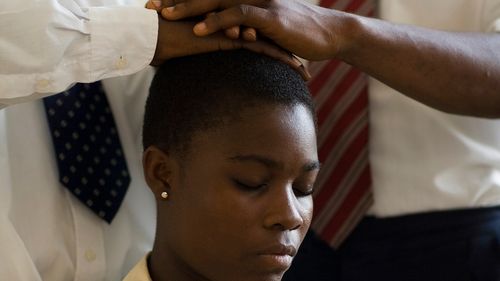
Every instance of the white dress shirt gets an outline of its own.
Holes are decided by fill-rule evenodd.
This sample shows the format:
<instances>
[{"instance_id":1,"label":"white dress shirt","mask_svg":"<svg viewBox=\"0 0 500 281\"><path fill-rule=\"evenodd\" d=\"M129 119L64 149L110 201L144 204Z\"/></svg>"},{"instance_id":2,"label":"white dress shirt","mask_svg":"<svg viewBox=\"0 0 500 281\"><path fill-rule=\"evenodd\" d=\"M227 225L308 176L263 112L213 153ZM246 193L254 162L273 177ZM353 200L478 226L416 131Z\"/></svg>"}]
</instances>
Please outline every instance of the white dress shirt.
<instances>
[{"instance_id":1,"label":"white dress shirt","mask_svg":"<svg viewBox=\"0 0 500 281\"><path fill-rule=\"evenodd\" d=\"M400 94L372 78L369 85L371 134L370 139L370 158L373 175L374 197L376 201L370 213L382 217L429 211L500 205L500 120L492 120L452 115L432 109ZM379 14L381 18L389 21L416 25L448 31L483 32L500 31L500 0L381 0L379 7Z\"/></svg>"},{"instance_id":2,"label":"white dress shirt","mask_svg":"<svg viewBox=\"0 0 500 281\"><path fill-rule=\"evenodd\" d=\"M384 217L431 211L500 205L500 120L492 120L452 115L441 112L408 98L374 79L369 80L370 118L370 160L373 178L374 204L369 213L378 217ZM378 4L378 16L382 19L394 22L408 24L449 31L500 32L500 0L380 0ZM307 0L317 4L317 0Z\"/></svg>"},{"instance_id":3,"label":"white dress shirt","mask_svg":"<svg viewBox=\"0 0 500 281\"><path fill-rule=\"evenodd\" d=\"M100 1L70 0L28 0L24 1L0 1L0 107L10 105L0 111L0 280L33 281L81 281L120 280L137 261L151 249L154 235L155 215L154 200L143 180L141 160L141 131L144 102L153 73L150 68L129 77L111 78L103 82L116 122L132 180L121 208L110 226L101 220L70 194L59 182L54 153L42 102L36 98L63 90L76 81L88 82L110 77L134 73L146 67L152 59L156 46L158 23L156 12L144 9L144 1L104 0ZM123 4L135 4L130 6L114 6Z\"/></svg>"},{"instance_id":4,"label":"white dress shirt","mask_svg":"<svg viewBox=\"0 0 500 281\"><path fill-rule=\"evenodd\" d=\"M0 111L0 280L33 281L79 281L120 280L141 257L151 250L154 236L155 216L155 204L153 196L144 181L141 162L142 157L141 134L143 109L153 71L150 68L134 75L104 80L103 84L112 108L132 180L122 206L111 224L108 224L94 214L59 183L56 162L43 104L40 100L10 106Z\"/></svg>"},{"instance_id":5,"label":"white dress shirt","mask_svg":"<svg viewBox=\"0 0 500 281\"><path fill-rule=\"evenodd\" d=\"M75 82L91 82L110 77L132 74L146 67L151 61L155 52L158 29L158 17L155 11L144 9L145 0L27 0L23 1L0 1L0 107L29 100L52 93L61 92Z\"/></svg>"}]
</instances>

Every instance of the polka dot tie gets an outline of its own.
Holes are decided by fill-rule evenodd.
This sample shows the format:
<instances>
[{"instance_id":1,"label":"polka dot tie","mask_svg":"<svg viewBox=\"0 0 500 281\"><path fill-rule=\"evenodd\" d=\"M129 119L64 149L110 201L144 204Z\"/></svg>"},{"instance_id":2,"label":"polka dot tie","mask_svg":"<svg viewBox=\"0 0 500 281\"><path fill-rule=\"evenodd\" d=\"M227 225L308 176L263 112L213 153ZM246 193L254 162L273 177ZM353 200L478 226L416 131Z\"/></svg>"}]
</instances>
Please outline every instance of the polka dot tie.
<instances>
[{"instance_id":1,"label":"polka dot tie","mask_svg":"<svg viewBox=\"0 0 500 281\"><path fill-rule=\"evenodd\" d=\"M100 82L89 84L76 84L71 89L59 94L44 98L46 113L53 141L59 173L59 181L84 204L100 217L110 224L117 212L125 195L130 182L130 178L115 122L106 96Z\"/></svg>"}]
</instances>

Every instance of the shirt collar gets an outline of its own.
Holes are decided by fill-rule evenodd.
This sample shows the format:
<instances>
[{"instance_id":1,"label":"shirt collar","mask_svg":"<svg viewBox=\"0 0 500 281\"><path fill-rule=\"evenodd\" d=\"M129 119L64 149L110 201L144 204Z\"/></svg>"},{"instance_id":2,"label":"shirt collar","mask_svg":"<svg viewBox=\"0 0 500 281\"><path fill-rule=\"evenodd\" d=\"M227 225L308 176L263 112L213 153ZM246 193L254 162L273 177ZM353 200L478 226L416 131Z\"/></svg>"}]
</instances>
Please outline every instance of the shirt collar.
<instances>
[{"instance_id":1,"label":"shirt collar","mask_svg":"<svg viewBox=\"0 0 500 281\"><path fill-rule=\"evenodd\" d=\"M149 272L148 268L147 261L149 254L148 254L139 261L123 280L124 281L152 281Z\"/></svg>"}]
</instances>

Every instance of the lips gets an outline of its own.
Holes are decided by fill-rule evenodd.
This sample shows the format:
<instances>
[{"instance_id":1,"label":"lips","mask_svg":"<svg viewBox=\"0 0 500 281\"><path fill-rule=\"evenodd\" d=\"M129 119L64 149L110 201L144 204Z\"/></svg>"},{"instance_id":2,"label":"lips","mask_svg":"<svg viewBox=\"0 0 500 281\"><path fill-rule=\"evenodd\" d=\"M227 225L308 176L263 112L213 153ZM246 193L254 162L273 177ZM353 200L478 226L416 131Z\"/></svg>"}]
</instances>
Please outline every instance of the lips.
<instances>
[{"instance_id":1,"label":"lips","mask_svg":"<svg viewBox=\"0 0 500 281\"><path fill-rule=\"evenodd\" d=\"M292 257L296 255L297 251L297 250L294 246L290 245L281 244L277 244L269 247L259 253L262 255L287 255Z\"/></svg>"},{"instance_id":2,"label":"lips","mask_svg":"<svg viewBox=\"0 0 500 281\"><path fill-rule=\"evenodd\" d=\"M259 252L258 256L260 261L261 260L265 267L273 271L279 272L283 272L289 268L292 262L293 258L296 254L297 250L294 246L281 244L277 244L269 247L264 250Z\"/></svg>"}]
</instances>

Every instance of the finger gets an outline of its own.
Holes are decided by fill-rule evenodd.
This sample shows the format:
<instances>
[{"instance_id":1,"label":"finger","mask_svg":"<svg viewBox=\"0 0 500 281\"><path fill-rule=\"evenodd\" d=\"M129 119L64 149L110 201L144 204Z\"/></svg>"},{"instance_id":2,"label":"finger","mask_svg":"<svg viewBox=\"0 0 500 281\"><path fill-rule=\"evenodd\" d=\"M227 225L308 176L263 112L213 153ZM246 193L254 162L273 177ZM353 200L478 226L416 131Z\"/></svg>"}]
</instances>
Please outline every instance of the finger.
<instances>
[{"instance_id":1,"label":"finger","mask_svg":"<svg viewBox=\"0 0 500 281\"><path fill-rule=\"evenodd\" d=\"M273 44L267 42L261 41L255 42L243 42L242 47L246 49L257 53L264 54L271 57L281 61L291 67L306 81L311 80L311 75L299 59L292 54L285 50Z\"/></svg>"},{"instance_id":2,"label":"finger","mask_svg":"<svg viewBox=\"0 0 500 281\"><path fill-rule=\"evenodd\" d=\"M179 3L172 5L166 6L166 8L161 11L162 16L166 19L171 20L176 20L202 15L213 11L218 9L218 6L220 1L216 0L204 0L202 1L187 1Z\"/></svg>"},{"instance_id":3,"label":"finger","mask_svg":"<svg viewBox=\"0 0 500 281\"><path fill-rule=\"evenodd\" d=\"M206 19L210 16L212 16L216 14L216 12L212 11L213 12L206 13L203 18Z\"/></svg>"},{"instance_id":4,"label":"finger","mask_svg":"<svg viewBox=\"0 0 500 281\"><path fill-rule=\"evenodd\" d=\"M216 51L219 50L229 50L242 48L242 40L233 40L227 37L223 32L219 32L210 36L200 37L195 36L192 31L194 24L195 23L179 21L168 21L160 18L160 25L154 64L171 58L197 54Z\"/></svg>"},{"instance_id":5,"label":"finger","mask_svg":"<svg viewBox=\"0 0 500 281\"><path fill-rule=\"evenodd\" d=\"M238 26L234 26L224 30L225 35L229 38L232 39L238 39L240 36L240 27Z\"/></svg>"},{"instance_id":6,"label":"finger","mask_svg":"<svg viewBox=\"0 0 500 281\"><path fill-rule=\"evenodd\" d=\"M240 33L240 27L238 26L234 26L224 30L225 36L231 39L239 39ZM210 12L205 15L205 19L216 14L216 12Z\"/></svg>"},{"instance_id":7,"label":"finger","mask_svg":"<svg viewBox=\"0 0 500 281\"><path fill-rule=\"evenodd\" d=\"M301 68L300 72L299 72L304 80L305 81L310 81L312 78L312 76L309 71L307 67L303 65L299 68Z\"/></svg>"},{"instance_id":8,"label":"finger","mask_svg":"<svg viewBox=\"0 0 500 281\"><path fill-rule=\"evenodd\" d=\"M244 25L258 29L263 26L267 21L269 11L258 7L246 5L238 5L211 15L201 22L196 25L193 30L196 35L203 36L234 26Z\"/></svg>"},{"instance_id":9,"label":"finger","mask_svg":"<svg viewBox=\"0 0 500 281\"><path fill-rule=\"evenodd\" d=\"M308 70L308 68L303 64L304 60L299 59L296 55L292 53L291 55L293 60L297 63L296 64L300 65L299 67L303 73L301 73L301 74L305 81L309 81L312 77Z\"/></svg>"},{"instance_id":10,"label":"finger","mask_svg":"<svg viewBox=\"0 0 500 281\"><path fill-rule=\"evenodd\" d=\"M247 27L243 30L242 34L242 38L246 41L253 42L257 40L257 31L253 28Z\"/></svg>"},{"instance_id":11,"label":"finger","mask_svg":"<svg viewBox=\"0 0 500 281\"><path fill-rule=\"evenodd\" d=\"M176 4L177 5L165 6L170 8L163 10L162 14L166 19L173 20L177 20L190 17L201 15L211 11L219 10L223 9L227 9L233 6L242 5L242 4L255 6L262 7L268 5L269 0L201 0L183 0Z\"/></svg>"},{"instance_id":12,"label":"finger","mask_svg":"<svg viewBox=\"0 0 500 281\"><path fill-rule=\"evenodd\" d=\"M160 0L149 0L146 4L146 8L149 9L158 10L156 11L161 11L162 7L162 1Z\"/></svg>"}]
</instances>

